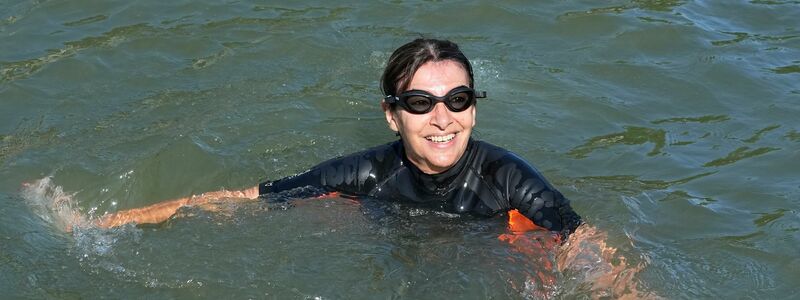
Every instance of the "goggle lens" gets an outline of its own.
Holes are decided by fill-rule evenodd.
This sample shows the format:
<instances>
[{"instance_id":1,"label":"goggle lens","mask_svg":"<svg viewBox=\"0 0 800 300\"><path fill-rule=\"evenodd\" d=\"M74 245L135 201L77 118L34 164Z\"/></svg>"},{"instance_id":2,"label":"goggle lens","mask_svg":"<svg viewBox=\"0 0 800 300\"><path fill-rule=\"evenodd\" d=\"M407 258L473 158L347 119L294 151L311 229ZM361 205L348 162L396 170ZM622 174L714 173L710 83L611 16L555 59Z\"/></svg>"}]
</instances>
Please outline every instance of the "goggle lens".
<instances>
[{"instance_id":1,"label":"goggle lens","mask_svg":"<svg viewBox=\"0 0 800 300\"><path fill-rule=\"evenodd\" d=\"M451 107L455 110L460 111L466 110L471 104L474 100L474 94L465 92L461 92L451 96L449 103Z\"/></svg>"},{"instance_id":2,"label":"goggle lens","mask_svg":"<svg viewBox=\"0 0 800 300\"><path fill-rule=\"evenodd\" d=\"M410 111L417 112L422 112L426 111L433 105L433 101L429 98L421 95L412 96L401 98L400 102L405 104L405 105Z\"/></svg>"}]
</instances>

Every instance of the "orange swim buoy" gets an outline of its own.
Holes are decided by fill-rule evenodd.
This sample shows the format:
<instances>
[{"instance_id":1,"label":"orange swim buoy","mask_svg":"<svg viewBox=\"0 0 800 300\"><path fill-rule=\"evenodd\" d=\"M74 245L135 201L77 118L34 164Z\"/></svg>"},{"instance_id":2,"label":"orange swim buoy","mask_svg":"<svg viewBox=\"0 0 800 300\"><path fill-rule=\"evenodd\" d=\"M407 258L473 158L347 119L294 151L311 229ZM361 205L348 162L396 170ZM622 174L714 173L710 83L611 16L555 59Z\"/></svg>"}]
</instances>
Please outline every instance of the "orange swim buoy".
<instances>
[{"instance_id":1,"label":"orange swim buoy","mask_svg":"<svg viewBox=\"0 0 800 300\"><path fill-rule=\"evenodd\" d=\"M556 278L553 273L554 269L554 264L550 257L553 251L560 242L560 236L557 234L552 234L545 228L537 225L530 220L515 209L508 212L508 225L509 233L501 234L497 237L501 241L507 242L515 252L522 254L530 259L531 263L535 264L541 268L531 275L527 280L533 282L537 282L536 286L540 286L541 290L534 292L545 298L554 293L556 285ZM540 230L542 234L531 232Z\"/></svg>"},{"instance_id":2,"label":"orange swim buoy","mask_svg":"<svg viewBox=\"0 0 800 300\"><path fill-rule=\"evenodd\" d=\"M544 228L539 226L535 224L529 219L523 215L517 210L513 209L508 212L508 228L513 232L525 232L535 230L545 230Z\"/></svg>"}]
</instances>

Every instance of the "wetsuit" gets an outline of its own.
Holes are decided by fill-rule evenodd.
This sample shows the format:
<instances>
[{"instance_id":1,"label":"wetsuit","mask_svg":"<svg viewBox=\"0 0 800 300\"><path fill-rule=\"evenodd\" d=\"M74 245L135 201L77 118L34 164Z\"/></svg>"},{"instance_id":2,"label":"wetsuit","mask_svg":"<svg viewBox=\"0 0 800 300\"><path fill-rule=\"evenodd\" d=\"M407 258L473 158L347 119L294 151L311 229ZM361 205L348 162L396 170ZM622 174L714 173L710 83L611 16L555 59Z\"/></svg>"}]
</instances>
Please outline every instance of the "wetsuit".
<instances>
[{"instance_id":1,"label":"wetsuit","mask_svg":"<svg viewBox=\"0 0 800 300\"><path fill-rule=\"evenodd\" d=\"M394 201L410 202L451 213L469 213L485 216L493 216L515 208L539 226L568 235L581 223L581 218L571 208L567 199L547 182L535 168L518 156L502 148L483 142L470 139L465 153L451 169L439 174L425 174L406 158L404 146L401 140L324 162L303 173L274 181L269 181L259 184L259 191L261 195L310 186L327 191L334 191L355 196L365 196Z\"/></svg>"}]
</instances>

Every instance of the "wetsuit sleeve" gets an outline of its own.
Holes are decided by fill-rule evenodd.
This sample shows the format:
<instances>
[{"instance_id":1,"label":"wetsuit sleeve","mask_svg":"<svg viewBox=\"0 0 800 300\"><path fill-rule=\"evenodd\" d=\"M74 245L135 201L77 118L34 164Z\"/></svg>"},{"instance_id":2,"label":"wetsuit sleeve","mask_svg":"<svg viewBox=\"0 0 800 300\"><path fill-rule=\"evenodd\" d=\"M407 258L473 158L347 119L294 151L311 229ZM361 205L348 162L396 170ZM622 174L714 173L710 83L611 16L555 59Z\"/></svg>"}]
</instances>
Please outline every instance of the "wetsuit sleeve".
<instances>
[{"instance_id":1,"label":"wetsuit sleeve","mask_svg":"<svg viewBox=\"0 0 800 300\"><path fill-rule=\"evenodd\" d=\"M295 189L297 188L310 187L314 188L315 192L328 192L333 191L334 190L321 184L320 183L320 171L317 166L302 173L273 181L265 181L259 184L259 195L263 196L270 193L277 193ZM309 197L315 196L316 193L311 193Z\"/></svg>"},{"instance_id":2,"label":"wetsuit sleeve","mask_svg":"<svg viewBox=\"0 0 800 300\"><path fill-rule=\"evenodd\" d=\"M369 179L368 181L372 164L370 162L370 152L362 152L329 160L318 165L302 173L277 180L262 182L259 186L259 194L264 195L270 193L277 193L303 187L310 187L319 194L327 192L340 192L356 196L365 195L370 190ZM302 195L308 197L314 196L313 194L307 195Z\"/></svg>"},{"instance_id":3,"label":"wetsuit sleeve","mask_svg":"<svg viewBox=\"0 0 800 300\"><path fill-rule=\"evenodd\" d=\"M517 210L538 225L553 231L557 231L567 235L573 232L582 222L581 218L571 207L569 201L557 190L532 166L514 154L510 154L507 158L515 162L508 165L504 173L507 184L508 199L511 208Z\"/></svg>"}]
</instances>

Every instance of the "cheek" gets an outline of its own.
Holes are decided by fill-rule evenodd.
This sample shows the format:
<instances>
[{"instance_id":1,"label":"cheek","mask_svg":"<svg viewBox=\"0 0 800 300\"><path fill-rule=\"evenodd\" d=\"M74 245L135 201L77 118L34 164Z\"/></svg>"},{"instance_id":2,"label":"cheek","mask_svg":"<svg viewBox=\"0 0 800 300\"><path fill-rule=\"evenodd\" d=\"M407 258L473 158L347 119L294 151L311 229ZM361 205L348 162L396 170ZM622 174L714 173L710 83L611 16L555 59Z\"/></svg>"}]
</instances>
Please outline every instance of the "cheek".
<instances>
[{"instance_id":1,"label":"cheek","mask_svg":"<svg viewBox=\"0 0 800 300\"><path fill-rule=\"evenodd\" d=\"M405 112L401 112L397 117L397 123L400 128L400 131L405 133L412 134L419 132L422 130L427 121L424 115L415 115Z\"/></svg>"},{"instance_id":2,"label":"cheek","mask_svg":"<svg viewBox=\"0 0 800 300\"><path fill-rule=\"evenodd\" d=\"M466 112L458 117L459 123L466 129L470 129L475 126L476 118L476 111L473 109L469 110L471 111Z\"/></svg>"},{"instance_id":3,"label":"cheek","mask_svg":"<svg viewBox=\"0 0 800 300\"><path fill-rule=\"evenodd\" d=\"M465 117L463 122L461 123L467 128L471 128L473 127L475 123L475 119L470 115L466 117Z\"/></svg>"}]
</instances>

